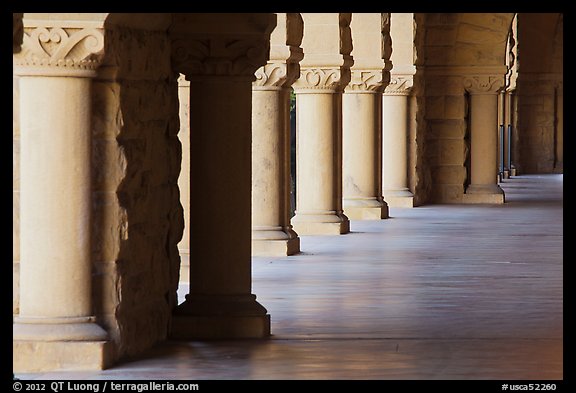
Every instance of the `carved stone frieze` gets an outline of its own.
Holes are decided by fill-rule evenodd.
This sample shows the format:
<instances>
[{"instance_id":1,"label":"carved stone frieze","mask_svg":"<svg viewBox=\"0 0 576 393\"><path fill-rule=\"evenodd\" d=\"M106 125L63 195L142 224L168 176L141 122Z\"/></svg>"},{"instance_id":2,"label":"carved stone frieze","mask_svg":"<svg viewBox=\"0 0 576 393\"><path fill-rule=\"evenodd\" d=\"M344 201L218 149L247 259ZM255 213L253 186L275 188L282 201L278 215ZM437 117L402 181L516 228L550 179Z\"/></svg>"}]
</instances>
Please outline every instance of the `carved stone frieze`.
<instances>
[{"instance_id":1,"label":"carved stone frieze","mask_svg":"<svg viewBox=\"0 0 576 393\"><path fill-rule=\"evenodd\" d=\"M505 82L504 75L478 75L474 76L465 76L463 79L463 85L467 91L473 94L495 94L503 87Z\"/></svg>"},{"instance_id":2,"label":"carved stone frieze","mask_svg":"<svg viewBox=\"0 0 576 393\"><path fill-rule=\"evenodd\" d=\"M13 60L15 72L22 75L58 75L93 76L102 59L104 44L104 36L103 29L91 27L81 28L51 27L37 26L37 27L24 27L22 50L18 54L14 55Z\"/></svg>"},{"instance_id":3,"label":"carved stone frieze","mask_svg":"<svg viewBox=\"0 0 576 393\"><path fill-rule=\"evenodd\" d=\"M221 37L202 39L176 39L172 41L172 58L175 69L189 78L195 76L241 76L254 78L255 71L267 61L269 54L269 40L252 38L242 39L237 39Z\"/></svg>"},{"instance_id":4,"label":"carved stone frieze","mask_svg":"<svg viewBox=\"0 0 576 393\"><path fill-rule=\"evenodd\" d=\"M293 86L297 91L301 92L309 90L327 90L333 92L341 92L351 79L351 73L350 68L346 67L330 68L315 68L301 68L300 78L294 82Z\"/></svg>"}]
</instances>

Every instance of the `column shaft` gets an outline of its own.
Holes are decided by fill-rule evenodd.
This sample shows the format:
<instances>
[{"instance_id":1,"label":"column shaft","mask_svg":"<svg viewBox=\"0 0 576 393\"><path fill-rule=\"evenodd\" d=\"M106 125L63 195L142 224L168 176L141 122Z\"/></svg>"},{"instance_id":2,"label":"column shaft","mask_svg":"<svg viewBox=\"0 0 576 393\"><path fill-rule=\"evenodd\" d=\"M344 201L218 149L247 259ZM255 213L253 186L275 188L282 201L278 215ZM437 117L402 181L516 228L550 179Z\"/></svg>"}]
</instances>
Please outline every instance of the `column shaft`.
<instances>
[{"instance_id":1,"label":"column shaft","mask_svg":"<svg viewBox=\"0 0 576 393\"><path fill-rule=\"evenodd\" d=\"M510 174L511 166L511 151L510 146L511 140L509 132L512 122L512 114L511 95L510 91L506 91L504 95L504 159L504 178L509 178Z\"/></svg>"},{"instance_id":2,"label":"column shaft","mask_svg":"<svg viewBox=\"0 0 576 393\"><path fill-rule=\"evenodd\" d=\"M290 255L299 252L299 236L294 232L290 223L290 123L289 104L290 88L277 88L275 89L254 89L252 95L253 110L252 121L252 134L253 140L252 151L252 255Z\"/></svg>"},{"instance_id":3,"label":"column shaft","mask_svg":"<svg viewBox=\"0 0 576 393\"><path fill-rule=\"evenodd\" d=\"M21 285L21 316L71 317L91 315L90 294L91 290L90 235L90 136L89 99L88 95L90 80L79 78L22 77L20 81L21 91L21 111L27 115L22 118L21 193L21 242L22 246ZM49 110L39 111L48 102L54 101L55 90L75 99L59 101L58 111ZM42 294L51 293L50 298Z\"/></svg>"},{"instance_id":4,"label":"column shaft","mask_svg":"<svg viewBox=\"0 0 576 393\"><path fill-rule=\"evenodd\" d=\"M31 371L53 369L56 361L61 367L103 369L106 364L105 348L107 333L96 323L92 311L92 273L90 239L91 191L90 158L91 121L90 116L90 79L81 77L20 76L21 143L20 180L21 187L20 208L20 315L14 318L13 332L14 344L14 370Z\"/></svg>"},{"instance_id":5,"label":"column shaft","mask_svg":"<svg viewBox=\"0 0 576 393\"><path fill-rule=\"evenodd\" d=\"M269 315L251 293L251 83L248 78L213 77L204 79L193 79L190 84L191 95L190 100L190 205L190 249L194 251L190 267L190 292L186 297L186 301L176 309L171 335L175 338L247 337L260 337L269 335Z\"/></svg>"},{"instance_id":6,"label":"column shaft","mask_svg":"<svg viewBox=\"0 0 576 393\"><path fill-rule=\"evenodd\" d=\"M381 219L388 218L388 207L380 194L380 169L381 123L382 113L381 92L372 93L360 92L361 93L349 92L343 93L343 207L346 215L351 219Z\"/></svg>"},{"instance_id":7,"label":"column shaft","mask_svg":"<svg viewBox=\"0 0 576 393\"><path fill-rule=\"evenodd\" d=\"M413 207L413 196L408 187L408 164L407 147L408 125L408 95L393 95L383 94L383 101L383 193L384 199L389 206L398 207Z\"/></svg>"},{"instance_id":8,"label":"column shaft","mask_svg":"<svg viewBox=\"0 0 576 393\"><path fill-rule=\"evenodd\" d=\"M341 105L342 93L321 90L317 93L297 93L297 166L297 196L295 216L292 220L294 228L300 235L321 234L343 234L349 232L349 222L348 217L344 215L342 208L342 179L341 175L342 151Z\"/></svg>"},{"instance_id":9,"label":"column shaft","mask_svg":"<svg viewBox=\"0 0 576 393\"><path fill-rule=\"evenodd\" d=\"M178 184L180 192L180 201L182 205L184 214L184 230L183 235L178 247L181 260L180 271L180 282L189 282L190 254L190 165L190 144L189 113L190 88L189 83L182 76L178 79L179 85L178 93L179 97L179 105L180 129L178 136L182 146L182 153L181 170L178 180Z\"/></svg>"}]
</instances>

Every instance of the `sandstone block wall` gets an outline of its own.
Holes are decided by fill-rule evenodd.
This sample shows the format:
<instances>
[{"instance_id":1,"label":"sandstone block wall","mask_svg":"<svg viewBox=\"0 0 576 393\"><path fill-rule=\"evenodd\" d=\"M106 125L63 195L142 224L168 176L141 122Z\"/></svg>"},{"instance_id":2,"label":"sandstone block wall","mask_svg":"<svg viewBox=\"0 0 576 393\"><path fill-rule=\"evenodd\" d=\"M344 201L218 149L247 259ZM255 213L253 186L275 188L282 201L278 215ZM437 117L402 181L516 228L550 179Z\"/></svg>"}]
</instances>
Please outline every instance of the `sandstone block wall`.
<instances>
[{"instance_id":1,"label":"sandstone block wall","mask_svg":"<svg viewBox=\"0 0 576 393\"><path fill-rule=\"evenodd\" d=\"M413 78L413 86L409 100L408 115L409 120L408 131L408 180L409 188L414 195L413 205L418 206L427 203L430 197L432 184L429 166L426 161L426 139L427 129L425 112L426 104L426 82L424 66L426 49L425 43L426 14L414 14L414 64L417 68Z\"/></svg>"},{"instance_id":2,"label":"sandstone block wall","mask_svg":"<svg viewBox=\"0 0 576 393\"><path fill-rule=\"evenodd\" d=\"M115 27L106 32L106 58L93 87L93 220L94 306L98 321L109 333L112 340L118 344L118 356L134 354L167 337L171 312L177 301L176 295L179 271L179 254L177 245L182 235L183 217L177 182L180 169L181 146L177 136L179 125L178 84L170 64L170 43L166 33Z\"/></svg>"}]
</instances>

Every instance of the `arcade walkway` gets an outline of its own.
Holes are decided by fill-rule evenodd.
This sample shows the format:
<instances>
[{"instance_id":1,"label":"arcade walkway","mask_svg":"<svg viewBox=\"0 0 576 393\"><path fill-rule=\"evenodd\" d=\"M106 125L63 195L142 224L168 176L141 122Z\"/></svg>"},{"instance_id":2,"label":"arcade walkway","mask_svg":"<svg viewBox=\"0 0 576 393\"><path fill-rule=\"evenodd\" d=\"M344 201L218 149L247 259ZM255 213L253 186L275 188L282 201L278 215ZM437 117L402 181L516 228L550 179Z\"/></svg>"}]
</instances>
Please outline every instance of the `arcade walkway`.
<instances>
[{"instance_id":1,"label":"arcade walkway","mask_svg":"<svg viewBox=\"0 0 576 393\"><path fill-rule=\"evenodd\" d=\"M351 234L330 237L302 236L301 243L302 254L281 258L253 258L253 291L272 316L272 339L228 342L165 342L143 357L100 372L63 372L15 375L22 379L359 379L476 379L536 380L563 379L563 175L526 175L505 180L501 185L506 193L506 205L431 205L410 209L390 208L391 219L374 222L351 221Z\"/></svg>"}]
</instances>

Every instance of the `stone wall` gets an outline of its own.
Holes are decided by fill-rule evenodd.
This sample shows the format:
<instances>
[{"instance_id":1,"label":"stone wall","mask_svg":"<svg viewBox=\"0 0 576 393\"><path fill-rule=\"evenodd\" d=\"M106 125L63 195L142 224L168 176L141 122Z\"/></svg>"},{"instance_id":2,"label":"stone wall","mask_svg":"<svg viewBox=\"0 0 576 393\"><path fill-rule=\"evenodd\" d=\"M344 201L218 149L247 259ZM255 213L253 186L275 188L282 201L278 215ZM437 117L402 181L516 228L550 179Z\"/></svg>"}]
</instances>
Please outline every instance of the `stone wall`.
<instances>
[{"instance_id":1,"label":"stone wall","mask_svg":"<svg viewBox=\"0 0 576 393\"><path fill-rule=\"evenodd\" d=\"M176 303L180 260L177 245L182 235L183 217L177 182L180 169L181 147L177 134L179 129L177 76L171 72L170 57L170 44L166 32L139 30L115 26L106 30L106 56L93 89L93 247L95 312L99 322L109 333L111 340L117 344L117 357L133 355L167 337L172 310Z\"/></svg>"},{"instance_id":2,"label":"stone wall","mask_svg":"<svg viewBox=\"0 0 576 393\"><path fill-rule=\"evenodd\" d=\"M465 138L467 132L466 115L467 104L460 76L439 76L427 80L426 112L428 149L426 157L431 168L431 176L434 186L432 191L431 200L436 202L455 203L461 202L467 174L465 164L468 148Z\"/></svg>"}]
</instances>

